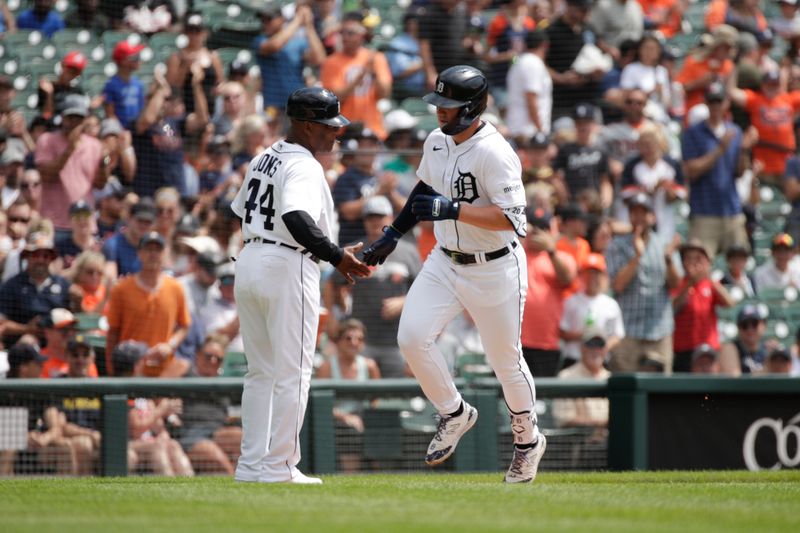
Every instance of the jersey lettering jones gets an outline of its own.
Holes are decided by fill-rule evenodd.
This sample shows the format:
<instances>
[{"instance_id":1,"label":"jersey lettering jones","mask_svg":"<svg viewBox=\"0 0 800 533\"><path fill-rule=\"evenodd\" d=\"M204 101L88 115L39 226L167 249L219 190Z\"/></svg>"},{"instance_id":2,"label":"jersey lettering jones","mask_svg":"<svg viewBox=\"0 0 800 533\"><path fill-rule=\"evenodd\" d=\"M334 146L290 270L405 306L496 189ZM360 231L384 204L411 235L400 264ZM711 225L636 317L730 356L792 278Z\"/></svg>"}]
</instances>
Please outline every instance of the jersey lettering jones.
<instances>
[{"instance_id":1,"label":"jersey lettering jones","mask_svg":"<svg viewBox=\"0 0 800 533\"><path fill-rule=\"evenodd\" d=\"M279 140L251 161L241 188L232 203L232 210L242 219L243 235L244 240L259 237L298 246L283 222L282 215L299 210L307 212L327 236L331 237L333 201L321 166L306 148Z\"/></svg>"}]
</instances>

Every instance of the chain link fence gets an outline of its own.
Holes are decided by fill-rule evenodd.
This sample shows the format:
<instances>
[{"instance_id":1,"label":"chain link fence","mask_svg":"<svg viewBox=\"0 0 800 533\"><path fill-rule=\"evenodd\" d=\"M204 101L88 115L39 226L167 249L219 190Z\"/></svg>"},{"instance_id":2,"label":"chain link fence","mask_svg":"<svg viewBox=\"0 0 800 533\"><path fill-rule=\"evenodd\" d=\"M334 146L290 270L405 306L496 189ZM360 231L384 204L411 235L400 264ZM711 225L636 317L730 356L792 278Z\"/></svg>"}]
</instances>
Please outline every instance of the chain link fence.
<instances>
[{"instance_id":1,"label":"chain link fence","mask_svg":"<svg viewBox=\"0 0 800 533\"><path fill-rule=\"evenodd\" d=\"M231 475L235 467L241 441L241 380L221 378L161 382L154 380L53 380L47 383L30 380L8 380L0 384L0 472L2 476L82 476L118 474L171 476ZM346 473L425 471L424 454L436 430L437 416L431 405L423 398L415 381L402 379L362 384L326 380L315 383L301 438L304 467L310 471ZM498 389L476 391L462 388L466 398L480 409L479 425L463 439L454 458L436 469L441 471L504 470L510 462L512 441L506 408ZM546 470L585 470L606 468L606 431L583 427L566 427L550 413L556 400L545 398L536 402L541 429L548 439L548 450L541 467ZM326 393L327 402L319 402L320 391Z\"/></svg>"}]
</instances>

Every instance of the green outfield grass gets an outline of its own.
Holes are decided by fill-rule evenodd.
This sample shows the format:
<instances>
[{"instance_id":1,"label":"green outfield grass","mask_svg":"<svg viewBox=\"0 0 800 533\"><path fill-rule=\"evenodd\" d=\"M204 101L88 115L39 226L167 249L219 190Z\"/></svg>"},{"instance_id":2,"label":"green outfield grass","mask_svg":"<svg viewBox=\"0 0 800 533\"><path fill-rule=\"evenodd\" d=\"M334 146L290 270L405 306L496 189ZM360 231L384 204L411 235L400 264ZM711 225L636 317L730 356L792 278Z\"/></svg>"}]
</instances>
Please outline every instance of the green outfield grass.
<instances>
[{"instance_id":1,"label":"green outfield grass","mask_svg":"<svg viewBox=\"0 0 800 533\"><path fill-rule=\"evenodd\" d=\"M542 473L533 485L505 486L501 474L446 474L326 476L323 486L302 486L241 484L225 478L168 479L162 478L21 479L0 480L0 532L88 531L149 533L155 531L223 532L234 531L394 532L427 531L441 533L504 531L656 532L663 531L699 532L740 531L751 533L800 530L800 470L776 472Z\"/></svg>"}]
</instances>

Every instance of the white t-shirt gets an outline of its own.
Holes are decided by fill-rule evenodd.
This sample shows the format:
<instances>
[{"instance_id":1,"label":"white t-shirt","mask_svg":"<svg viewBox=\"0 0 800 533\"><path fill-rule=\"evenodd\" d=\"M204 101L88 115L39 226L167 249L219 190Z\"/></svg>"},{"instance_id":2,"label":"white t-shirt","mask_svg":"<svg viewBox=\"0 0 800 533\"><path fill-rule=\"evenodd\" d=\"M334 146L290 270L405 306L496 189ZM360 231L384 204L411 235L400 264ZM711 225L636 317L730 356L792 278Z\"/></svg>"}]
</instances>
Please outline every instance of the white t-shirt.
<instances>
[{"instance_id":1,"label":"white t-shirt","mask_svg":"<svg viewBox=\"0 0 800 533\"><path fill-rule=\"evenodd\" d=\"M472 137L458 145L454 144L453 138L444 134L438 128L430 133L424 144L423 156L417 171L418 178L443 196L479 207L495 205L503 209L516 230L495 231L453 220L434 221L434 232L438 245L454 251L469 253L494 251L525 235L526 225L524 214L526 199L521 177L521 163L515 151L494 126L487 122Z\"/></svg>"},{"instance_id":2,"label":"white t-shirt","mask_svg":"<svg viewBox=\"0 0 800 533\"><path fill-rule=\"evenodd\" d=\"M786 272L781 272L776 268L772 259L771 259L754 270L754 278L757 290L765 289L784 288L791 286L800 289L800 261L795 260L791 260L788 265Z\"/></svg>"},{"instance_id":3,"label":"white t-shirt","mask_svg":"<svg viewBox=\"0 0 800 533\"><path fill-rule=\"evenodd\" d=\"M565 331L583 331L590 326L601 329L609 337L624 338L625 333L621 310L616 300L605 294L599 294L593 297L587 296L583 291L575 294L566 300L559 328ZM565 358L580 360L580 341L563 342L562 353Z\"/></svg>"},{"instance_id":4,"label":"white t-shirt","mask_svg":"<svg viewBox=\"0 0 800 533\"><path fill-rule=\"evenodd\" d=\"M667 194L662 188L655 192L655 187L661 179L675 181L676 175L675 168L661 157L652 168L643 160L639 161L633 168L633 176L636 183L643 189L653 196L653 204L657 222L657 232L664 242L670 242L674 236L676 231L675 209L673 205L667 201ZM626 208L623 220L628 220Z\"/></svg>"},{"instance_id":5,"label":"white t-shirt","mask_svg":"<svg viewBox=\"0 0 800 533\"><path fill-rule=\"evenodd\" d=\"M650 98L661 104L667 105L669 102L669 96L671 85L668 72L665 67L658 65L654 67L645 65L639 62L635 62L628 65L622 70L620 82L621 89L632 89L636 88L641 90L648 94Z\"/></svg>"},{"instance_id":6,"label":"white t-shirt","mask_svg":"<svg viewBox=\"0 0 800 533\"><path fill-rule=\"evenodd\" d=\"M532 53L523 53L511 66L507 75L507 90L506 123L510 133L514 136L522 136L529 137L538 132L530 117L527 104L526 93L535 93L537 97L537 110L543 132L549 133L551 124L552 96L553 86L551 77L543 61L536 55Z\"/></svg>"},{"instance_id":7,"label":"white t-shirt","mask_svg":"<svg viewBox=\"0 0 800 533\"><path fill-rule=\"evenodd\" d=\"M307 213L329 239L333 240L333 200L322 167L307 149L300 145L278 140L249 163L244 181L231 206L235 214L242 219L242 235L244 240L259 237L299 247L282 220L282 216L289 212L301 210Z\"/></svg>"}]
</instances>

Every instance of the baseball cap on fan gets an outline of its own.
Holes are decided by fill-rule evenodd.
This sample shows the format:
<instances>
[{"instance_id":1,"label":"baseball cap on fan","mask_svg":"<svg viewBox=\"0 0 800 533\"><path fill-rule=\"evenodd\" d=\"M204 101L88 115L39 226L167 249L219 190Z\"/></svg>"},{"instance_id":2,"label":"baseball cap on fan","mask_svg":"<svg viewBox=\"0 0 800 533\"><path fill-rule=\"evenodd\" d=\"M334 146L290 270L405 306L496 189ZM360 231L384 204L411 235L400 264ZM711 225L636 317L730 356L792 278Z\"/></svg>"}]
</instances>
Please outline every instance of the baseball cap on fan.
<instances>
[{"instance_id":1,"label":"baseball cap on fan","mask_svg":"<svg viewBox=\"0 0 800 533\"><path fill-rule=\"evenodd\" d=\"M78 72L82 72L87 65L88 61L86 57L81 51L74 50L67 53L62 60L62 67L67 68L72 68L78 71Z\"/></svg>"},{"instance_id":2,"label":"baseball cap on fan","mask_svg":"<svg viewBox=\"0 0 800 533\"><path fill-rule=\"evenodd\" d=\"M112 54L113 61L118 64L132 56L136 56L145 48L145 44L133 44L127 40L122 40L115 45Z\"/></svg>"},{"instance_id":3,"label":"baseball cap on fan","mask_svg":"<svg viewBox=\"0 0 800 533\"><path fill-rule=\"evenodd\" d=\"M48 314L41 318L40 325L45 328L61 329L65 329L73 327L79 322L72 312L64 308L53 308Z\"/></svg>"},{"instance_id":4,"label":"baseball cap on fan","mask_svg":"<svg viewBox=\"0 0 800 533\"><path fill-rule=\"evenodd\" d=\"M120 375L126 375L132 372L137 362L144 356L148 349L147 343L132 340L128 340L122 342L115 347L112 353L112 362L115 372Z\"/></svg>"},{"instance_id":5,"label":"baseball cap on fan","mask_svg":"<svg viewBox=\"0 0 800 533\"><path fill-rule=\"evenodd\" d=\"M362 215L365 217L373 215L380 216L390 216L394 213L390 201L384 196L376 195L371 197L366 201L362 210Z\"/></svg>"},{"instance_id":6,"label":"baseball cap on fan","mask_svg":"<svg viewBox=\"0 0 800 533\"><path fill-rule=\"evenodd\" d=\"M590 327L583 332L582 339L584 345L588 347L597 348L604 348L607 344L607 335L600 327Z\"/></svg>"},{"instance_id":7,"label":"baseball cap on fan","mask_svg":"<svg viewBox=\"0 0 800 533\"><path fill-rule=\"evenodd\" d=\"M526 214L527 222L533 227L541 230L550 231L551 218L550 214L540 208L535 209L527 209Z\"/></svg>"},{"instance_id":8,"label":"baseball cap on fan","mask_svg":"<svg viewBox=\"0 0 800 533\"><path fill-rule=\"evenodd\" d=\"M187 18L185 23L185 27L187 31L197 30L201 30L205 29L205 26L202 15L198 13L191 13Z\"/></svg>"},{"instance_id":9,"label":"baseball cap on fan","mask_svg":"<svg viewBox=\"0 0 800 533\"><path fill-rule=\"evenodd\" d=\"M143 236L140 241L138 248L141 249L150 244L155 244L159 245L162 249L166 247L164 238L156 231L150 231Z\"/></svg>"},{"instance_id":10,"label":"baseball cap on fan","mask_svg":"<svg viewBox=\"0 0 800 533\"><path fill-rule=\"evenodd\" d=\"M386 114L384 118L384 123L387 133L392 133L396 131L411 130L419 124L419 119L413 116L405 110L401 109L395 109Z\"/></svg>"},{"instance_id":11,"label":"baseball cap on fan","mask_svg":"<svg viewBox=\"0 0 800 533\"><path fill-rule=\"evenodd\" d=\"M86 118L89 114L89 98L81 94L70 94L65 97L63 104L63 109L60 114L65 117L68 116L80 116Z\"/></svg>"},{"instance_id":12,"label":"baseball cap on fan","mask_svg":"<svg viewBox=\"0 0 800 533\"><path fill-rule=\"evenodd\" d=\"M33 361L41 363L45 362L48 358L42 355L37 347L31 344L25 343L19 343L12 346L8 351L8 361L11 367L18 367L26 363Z\"/></svg>"},{"instance_id":13,"label":"baseball cap on fan","mask_svg":"<svg viewBox=\"0 0 800 533\"><path fill-rule=\"evenodd\" d=\"M602 254L596 253L590 253L583 262L580 266L582 271L589 270L595 270L603 273L607 273L607 266L605 258Z\"/></svg>"},{"instance_id":14,"label":"baseball cap on fan","mask_svg":"<svg viewBox=\"0 0 800 533\"><path fill-rule=\"evenodd\" d=\"M710 357L714 359L718 359L718 354L716 350L710 345L704 343L699 346L693 351L691 356L693 361L699 358L704 357Z\"/></svg>"}]
</instances>

